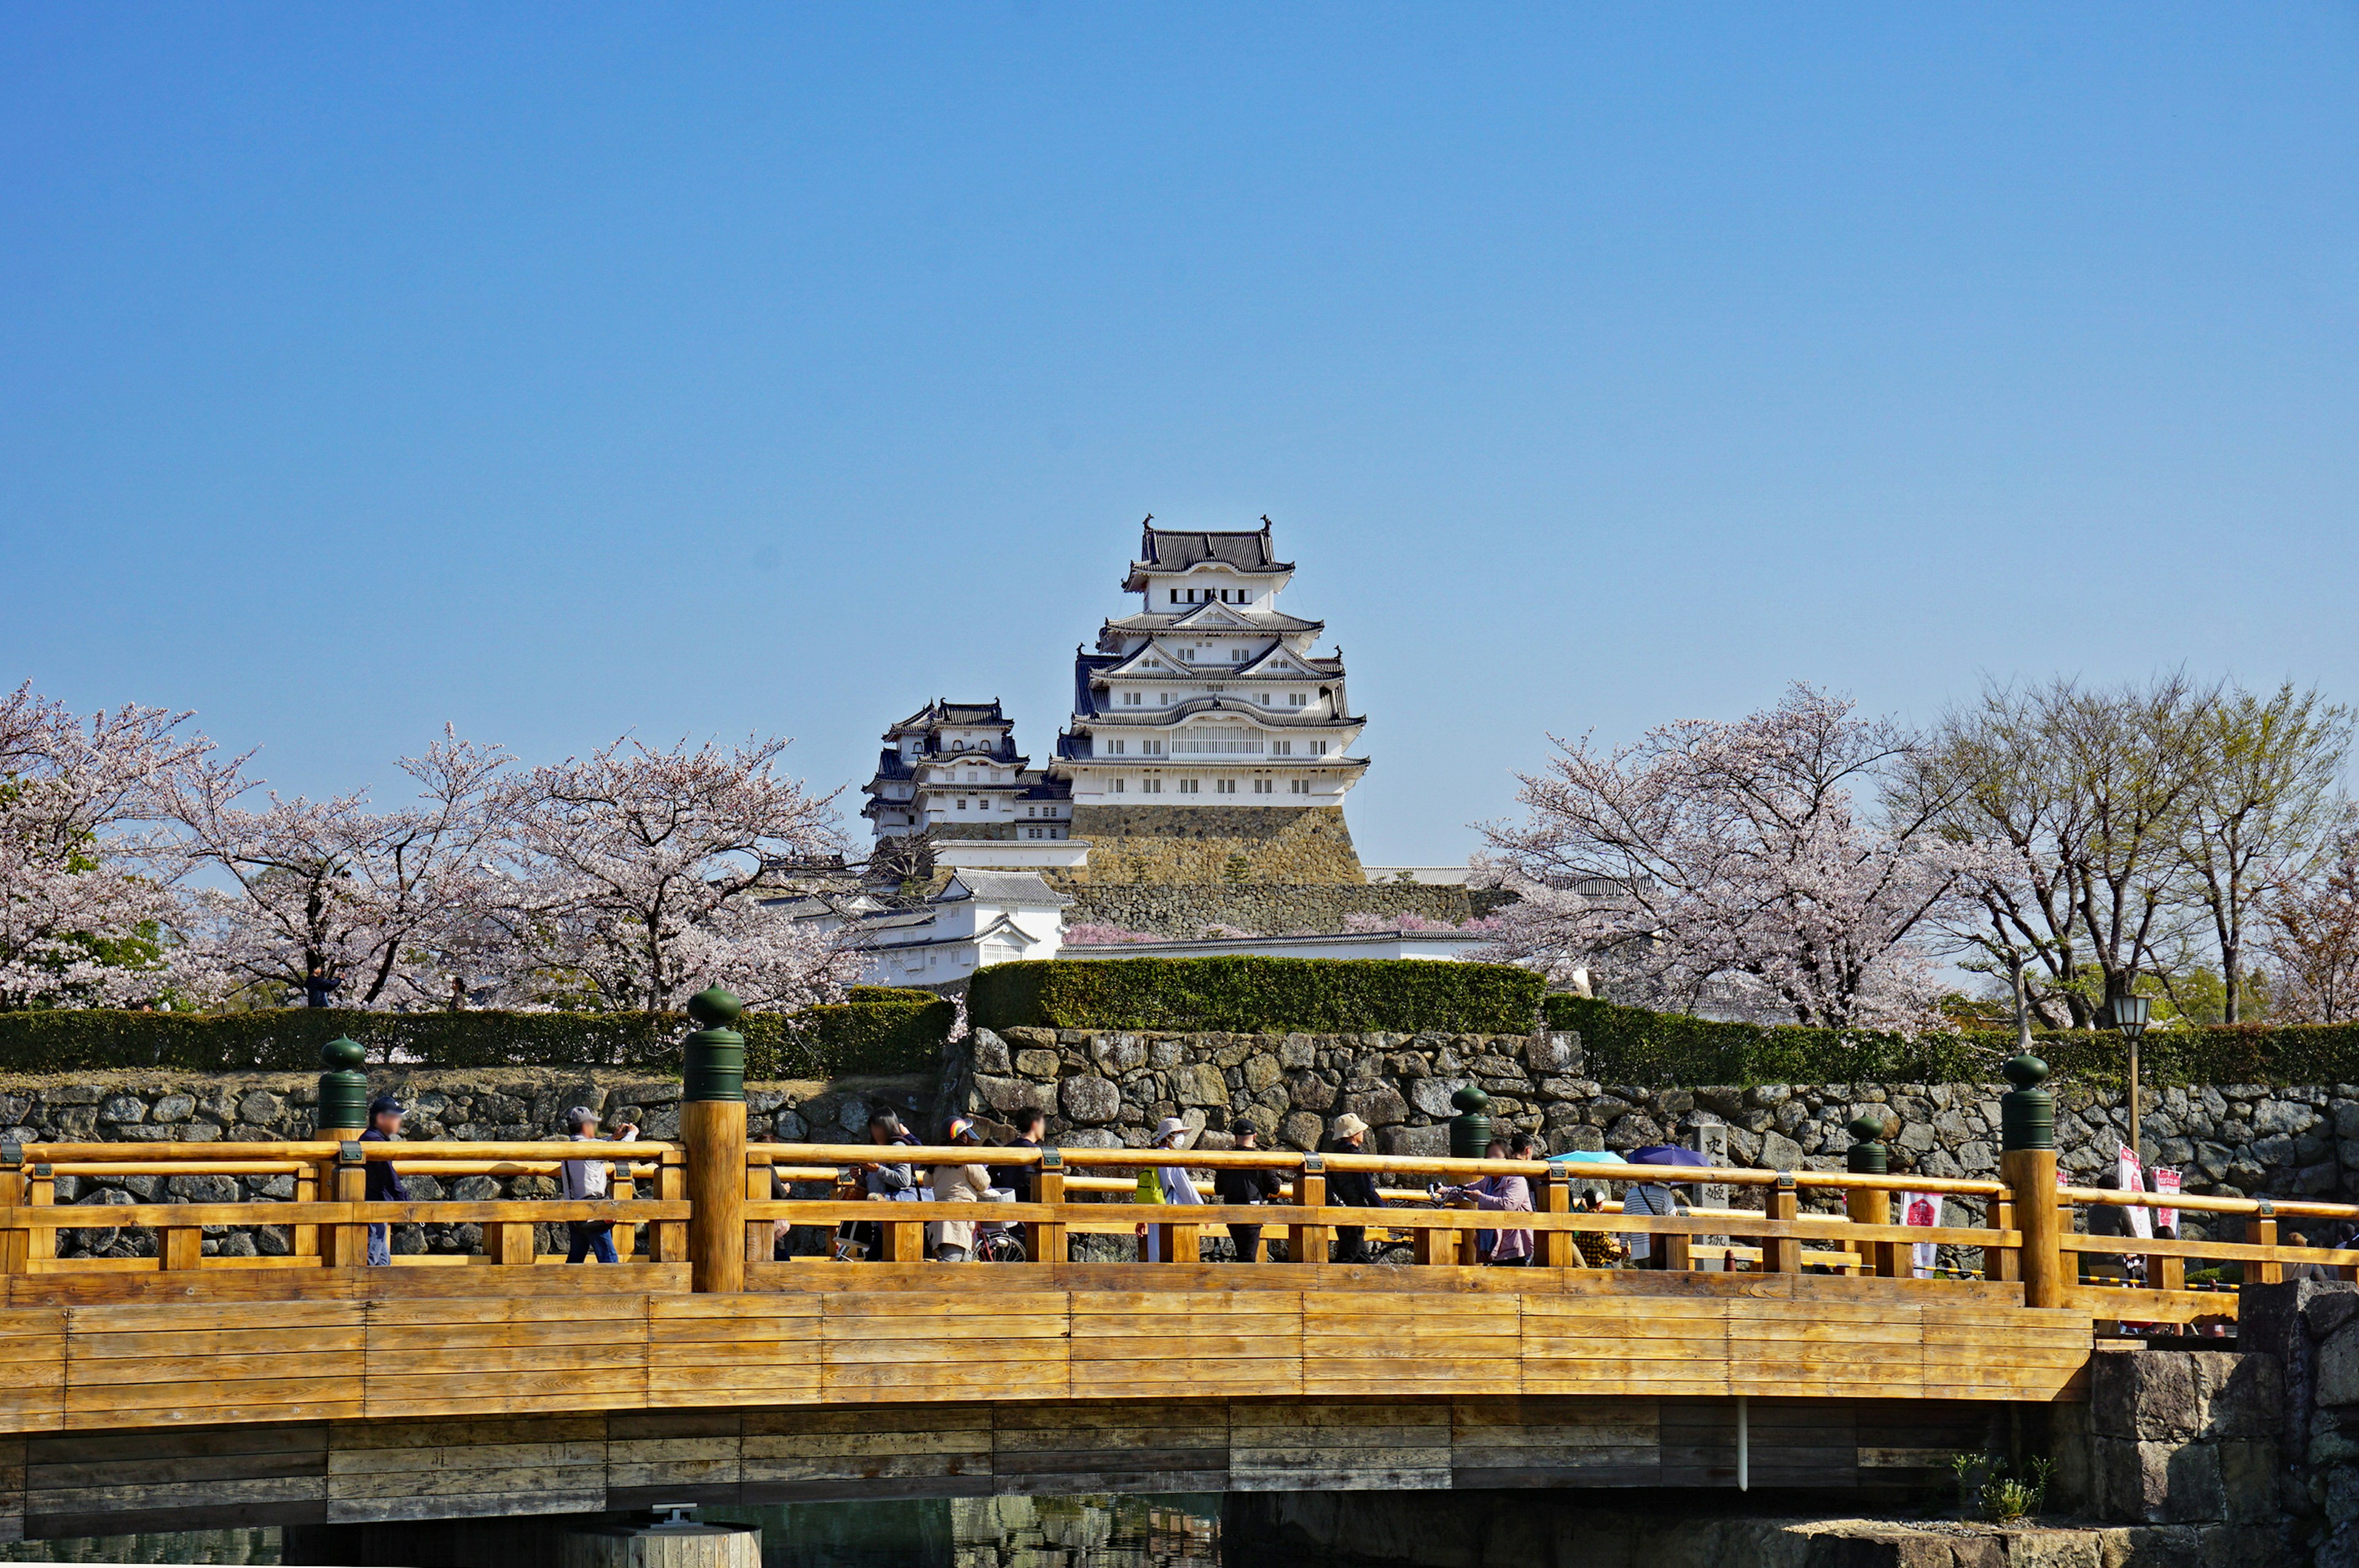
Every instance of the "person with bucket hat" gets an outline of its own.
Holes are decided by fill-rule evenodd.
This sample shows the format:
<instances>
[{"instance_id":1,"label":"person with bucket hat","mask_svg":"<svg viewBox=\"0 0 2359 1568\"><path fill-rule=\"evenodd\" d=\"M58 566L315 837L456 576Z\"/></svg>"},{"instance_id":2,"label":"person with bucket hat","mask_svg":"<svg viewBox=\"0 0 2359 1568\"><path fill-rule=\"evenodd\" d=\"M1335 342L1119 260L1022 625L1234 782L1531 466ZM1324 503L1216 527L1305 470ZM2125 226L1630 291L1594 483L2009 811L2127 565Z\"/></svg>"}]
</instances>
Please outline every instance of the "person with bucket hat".
<instances>
[{"instance_id":1,"label":"person with bucket hat","mask_svg":"<svg viewBox=\"0 0 2359 1568\"><path fill-rule=\"evenodd\" d=\"M1156 1191L1153 1200L1168 1205L1201 1205L1204 1201L1185 1167L1177 1164L1156 1167L1153 1171ZM1180 1117L1165 1117L1157 1126L1152 1145L1157 1149L1177 1151L1182 1148L1193 1130ZM1158 1227L1143 1225L1138 1227L1146 1241L1146 1261L1156 1262L1169 1260L1162 1256L1162 1230ZM1147 1186L1142 1183L1141 1199L1147 1198Z\"/></svg>"},{"instance_id":2,"label":"person with bucket hat","mask_svg":"<svg viewBox=\"0 0 2359 1568\"><path fill-rule=\"evenodd\" d=\"M931 1166L929 1176L931 1201L949 1203L978 1203L986 1201L992 1177L988 1167L979 1163L949 1163ZM929 1223L929 1256L937 1262L958 1262L971 1260L975 1226L973 1220L940 1220ZM979 1146L981 1141L972 1119L953 1116L946 1129L946 1141L958 1146Z\"/></svg>"},{"instance_id":3,"label":"person with bucket hat","mask_svg":"<svg viewBox=\"0 0 2359 1568\"><path fill-rule=\"evenodd\" d=\"M389 1095L377 1097L369 1107L369 1125L359 1136L358 1141L397 1141L406 1110L398 1099ZM391 1161L369 1162L364 1167L364 1200L408 1202L410 1196ZM367 1227L366 1261L373 1266L390 1265L389 1225L373 1224Z\"/></svg>"},{"instance_id":4,"label":"person with bucket hat","mask_svg":"<svg viewBox=\"0 0 2359 1568\"><path fill-rule=\"evenodd\" d=\"M1354 1208L1388 1207L1379 1190L1374 1173L1359 1171L1336 1171L1327 1173L1327 1198L1330 1206ZM1348 1112L1335 1119L1327 1152L1350 1154L1363 1152L1369 1127L1361 1117ZM1364 1226L1336 1227L1336 1262L1368 1262Z\"/></svg>"}]
</instances>

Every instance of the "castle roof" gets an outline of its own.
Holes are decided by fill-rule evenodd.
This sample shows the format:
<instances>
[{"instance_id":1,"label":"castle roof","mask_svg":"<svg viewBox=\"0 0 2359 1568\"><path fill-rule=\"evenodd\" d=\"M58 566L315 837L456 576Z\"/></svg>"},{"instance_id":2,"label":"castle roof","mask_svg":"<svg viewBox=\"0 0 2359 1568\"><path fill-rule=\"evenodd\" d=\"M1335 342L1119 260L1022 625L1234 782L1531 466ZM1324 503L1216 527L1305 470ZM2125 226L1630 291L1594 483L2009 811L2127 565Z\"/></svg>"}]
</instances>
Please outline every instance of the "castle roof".
<instances>
[{"instance_id":1,"label":"castle roof","mask_svg":"<svg viewBox=\"0 0 2359 1568\"><path fill-rule=\"evenodd\" d=\"M891 728L886 738L889 739L905 731L951 724L998 724L1006 722L1000 699L995 698L987 703L954 703L938 698Z\"/></svg>"},{"instance_id":2,"label":"castle roof","mask_svg":"<svg viewBox=\"0 0 2359 1568\"><path fill-rule=\"evenodd\" d=\"M1292 573L1293 563L1276 561L1272 548L1271 526L1266 517L1259 530L1234 532L1155 530L1150 517L1143 525L1139 557L1133 562L1124 587L1125 591L1142 591L1148 572L1173 573L1207 564L1223 565L1243 575L1276 576Z\"/></svg>"},{"instance_id":3,"label":"castle roof","mask_svg":"<svg viewBox=\"0 0 2359 1568\"><path fill-rule=\"evenodd\" d=\"M1052 889L1038 874L959 868L933 903L953 903L968 897L984 903L1062 908L1074 901Z\"/></svg>"}]
</instances>

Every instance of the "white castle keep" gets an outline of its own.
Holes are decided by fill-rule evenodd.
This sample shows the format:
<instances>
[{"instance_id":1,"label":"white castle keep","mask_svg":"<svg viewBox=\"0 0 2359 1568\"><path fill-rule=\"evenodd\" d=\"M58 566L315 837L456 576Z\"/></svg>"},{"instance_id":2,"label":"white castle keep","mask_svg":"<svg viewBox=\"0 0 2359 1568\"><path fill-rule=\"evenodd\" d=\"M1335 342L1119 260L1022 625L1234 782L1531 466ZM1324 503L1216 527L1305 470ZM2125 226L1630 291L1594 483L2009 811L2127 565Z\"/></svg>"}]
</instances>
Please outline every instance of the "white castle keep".
<instances>
[{"instance_id":1,"label":"white castle keep","mask_svg":"<svg viewBox=\"0 0 2359 1568\"><path fill-rule=\"evenodd\" d=\"M1369 763L1348 753L1366 723L1349 710L1343 658L1313 655L1325 623L1288 615L1277 603L1295 568L1274 558L1270 525L1247 533L1158 530L1149 518L1123 588L1142 596L1138 612L1103 622L1094 652L1076 651L1073 714L1046 773L1080 806L1339 806Z\"/></svg>"}]
</instances>

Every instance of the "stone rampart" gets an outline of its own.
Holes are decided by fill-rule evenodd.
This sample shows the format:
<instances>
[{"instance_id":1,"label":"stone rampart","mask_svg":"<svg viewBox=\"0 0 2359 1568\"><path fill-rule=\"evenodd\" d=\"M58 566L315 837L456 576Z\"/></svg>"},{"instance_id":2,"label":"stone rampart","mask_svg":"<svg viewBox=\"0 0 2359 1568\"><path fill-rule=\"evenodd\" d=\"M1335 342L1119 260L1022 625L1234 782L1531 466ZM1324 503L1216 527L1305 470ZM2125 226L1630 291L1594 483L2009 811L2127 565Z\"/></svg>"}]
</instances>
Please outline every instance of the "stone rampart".
<instances>
[{"instance_id":1,"label":"stone rampart","mask_svg":"<svg viewBox=\"0 0 2359 1568\"><path fill-rule=\"evenodd\" d=\"M1346 915L1364 913L1389 920L1407 914L1459 925L1473 915L1466 889L1461 886L1386 883L1331 886L1298 883L1193 884L1154 886L1090 883L1068 889L1075 903L1064 913L1068 925L1098 924L1182 940L1199 938L1212 926L1227 926L1264 936L1343 932Z\"/></svg>"},{"instance_id":2,"label":"stone rampart","mask_svg":"<svg viewBox=\"0 0 2359 1568\"><path fill-rule=\"evenodd\" d=\"M1071 835L1092 844L1087 866L1049 878L1068 888L1089 884L1218 884L1235 881L1343 885L1365 882L1341 806L1083 806L1072 808Z\"/></svg>"},{"instance_id":3,"label":"stone rampart","mask_svg":"<svg viewBox=\"0 0 2359 1568\"><path fill-rule=\"evenodd\" d=\"M1452 1089L1472 1082L1489 1093L1494 1126L1538 1132L1550 1151L1614 1150L1690 1140L1700 1122L1724 1123L1731 1162L1762 1168L1840 1170L1851 1141L1844 1124L1864 1112L1889 1119L1892 1168L1941 1177L1996 1177L2001 1084L1823 1084L1656 1089L1592 1080L1576 1033L1522 1036L1415 1034L1266 1035L1013 1028L977 1031L964 1054L954 1045L944 1102L997 1117L1022 1104L1041 1107L1054 1139L1078 1146L1141 1146L1162 1116L1181 1116L1219 1148L1236 1117L1249 1116L1274 1145L1310 1149L1332 1134L1334 1119L1348 1111L1370 1123L1378 1152L1445 1152ZM2359 1198L2359 1086L2149 1087L2142 1126L2150 1158L2183 1170L2189 1191ZM2114 1151L2127 1135L2126 1098L2119 1090L2056 1085L2060 1164L2084 1184L2111 1185Z\"/></svg>"}]
</instances>

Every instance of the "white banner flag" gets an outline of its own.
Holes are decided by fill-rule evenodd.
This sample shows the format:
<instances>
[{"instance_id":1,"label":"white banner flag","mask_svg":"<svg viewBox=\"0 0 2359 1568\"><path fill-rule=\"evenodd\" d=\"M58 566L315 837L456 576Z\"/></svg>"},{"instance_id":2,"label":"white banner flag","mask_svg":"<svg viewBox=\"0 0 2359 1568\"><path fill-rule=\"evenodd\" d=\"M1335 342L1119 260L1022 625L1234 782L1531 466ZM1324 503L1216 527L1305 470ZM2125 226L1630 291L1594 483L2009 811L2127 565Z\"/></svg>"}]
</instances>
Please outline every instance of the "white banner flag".
<instances>
[{"instance_id":1,"label":"white banner flag","mask_svg":"<svg viewBox=\"0 0 2359 1568\"><path fill-rule=\"evenodd\" d=\"M1904 1226L1932 1227L1940 1224L1940 1199L1937 1195L1903 1193L1901 1222ZM1912 1246L1914 1277L1930 1278L1936 1260L1936 1246L1931 1243L1917 1243Z\"/></svg>"},{"instance_id":2,"label":"white banner flag","mask_svg":"<svg viewBox=\"0 0 2359 1568\"><path fill-rule=\"evenodd\" d=\"M2181 1191L2181 1173L2172 1168L2158 1166L2152 1172L2153 1191L2159 1195L2175 1195ZM2174 1208L2159 1208L2155 1211L2155 1222L2158 1228L2170 1228L2175 1231L2179 1212Z\"/></svg>"},{"instance_id":3,"label":"white banner flag","mask_svg":"<svg viewBox=\"0 0 2359 1568\"><path fill-rule=\"evenodd\" d=\"M2142 1166L2135 1151L2125 1144L2117 1147L2117 1188L2122 1191L2143 1193L2147 1191ZM2126 1234L2142 1238L2152 1238L2154 1221L2152 1210L2140 1206L2124 1208Z\"/></svg>"}]
</instances>

